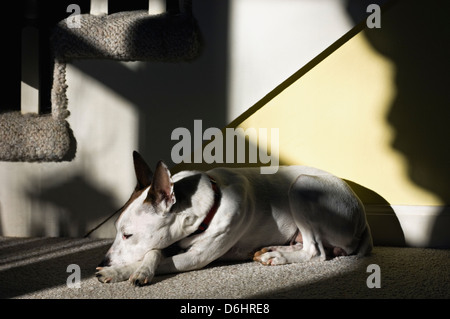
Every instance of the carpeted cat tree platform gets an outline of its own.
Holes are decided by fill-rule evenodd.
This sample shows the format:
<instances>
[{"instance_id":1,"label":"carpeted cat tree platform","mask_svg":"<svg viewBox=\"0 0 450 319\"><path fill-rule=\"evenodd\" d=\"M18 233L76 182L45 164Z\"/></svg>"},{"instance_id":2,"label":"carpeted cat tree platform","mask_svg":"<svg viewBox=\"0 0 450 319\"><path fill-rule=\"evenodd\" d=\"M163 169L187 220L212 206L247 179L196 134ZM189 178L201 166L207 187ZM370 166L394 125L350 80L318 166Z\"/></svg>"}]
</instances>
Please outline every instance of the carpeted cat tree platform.
<instances>
[{"instance_id":1,"label":"carpeted cat tree platform","mask_svg":"<svg viewBox=\"0 0 450 319\"><path fill-rule=\"evenodd\" d=\"M77 25L72 24L73 15L59 22L54 29L51 40L54 59L53 84L51 94L51 114L23 114L19 111L0 114L0 160L5 161L46 162L71 161L76 155L76 140L67 120L69 115L68 106L66 76L66 64L75 59L109 59L121 61L185 62L192 60L198 56L200 51L200 33L195 19L192 14L192 1L179 1L176 6L171 5L165 13L151 15L146 10L120 12L108 15L80 14Z\"/></svg>"}]
</instances>

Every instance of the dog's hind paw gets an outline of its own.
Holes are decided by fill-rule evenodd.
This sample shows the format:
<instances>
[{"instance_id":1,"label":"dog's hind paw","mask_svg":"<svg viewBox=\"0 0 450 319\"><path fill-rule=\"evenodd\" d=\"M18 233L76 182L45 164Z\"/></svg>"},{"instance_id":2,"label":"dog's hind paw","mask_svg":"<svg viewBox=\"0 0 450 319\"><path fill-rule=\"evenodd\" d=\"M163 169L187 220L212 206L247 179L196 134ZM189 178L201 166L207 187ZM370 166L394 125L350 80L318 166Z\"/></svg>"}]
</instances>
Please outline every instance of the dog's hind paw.
<instances>
[{"instance_id":1,"label":"dog's hind paw","mask_svg":"<svg viewBox=\"0 0 450 319\"><path fill-rule=\"evenodd\" d=\"M263 248L262 250L258 251L254 254L254 256L253 260L259 262L264 265L271 265L269 266L278 265L282 265L287 263L287 262L286 258L284 258L282 253L278 251L273 251L267 248Z\"/></svg>"}]
</instances>

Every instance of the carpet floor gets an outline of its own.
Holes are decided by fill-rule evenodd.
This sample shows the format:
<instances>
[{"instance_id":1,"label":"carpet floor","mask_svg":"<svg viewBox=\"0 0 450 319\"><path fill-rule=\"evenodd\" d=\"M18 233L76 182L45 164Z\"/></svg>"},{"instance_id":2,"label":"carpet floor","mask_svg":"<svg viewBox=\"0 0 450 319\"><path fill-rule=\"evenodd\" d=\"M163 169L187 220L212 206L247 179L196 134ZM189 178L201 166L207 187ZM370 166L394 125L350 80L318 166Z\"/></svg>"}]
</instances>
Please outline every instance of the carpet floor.
<instances>
[{"instance_id":1,"label":"carpet floor","mask_svg":"<svg viewBox=\"0 0 450 319\"><path fill-rule=\"evenodd\" d=\"M212 298L229 299L254 298L262 299L273 298L289 299L298 298L450 298L450 250L376 246L370 256L359 259L352 257L341 257L322 262L317 261L279 266L263 266L255 262L229 263L216 262L201 270L177 274L154 277L151 285L136 288L127 282L112 284L101 284L94 276L95 268L111 244L111 240L101 239L55 238L16 238L0 237L0 298L51 299L69 298L84 299L112 298L129 299L173 299L208 299ZM71 287L66 283L73 284L77 274L80 274L79 288ZM68 266L74 264L79 266L79 273ZM379 287L370 288L379 283Z\"/></svg>"}]
</instances>

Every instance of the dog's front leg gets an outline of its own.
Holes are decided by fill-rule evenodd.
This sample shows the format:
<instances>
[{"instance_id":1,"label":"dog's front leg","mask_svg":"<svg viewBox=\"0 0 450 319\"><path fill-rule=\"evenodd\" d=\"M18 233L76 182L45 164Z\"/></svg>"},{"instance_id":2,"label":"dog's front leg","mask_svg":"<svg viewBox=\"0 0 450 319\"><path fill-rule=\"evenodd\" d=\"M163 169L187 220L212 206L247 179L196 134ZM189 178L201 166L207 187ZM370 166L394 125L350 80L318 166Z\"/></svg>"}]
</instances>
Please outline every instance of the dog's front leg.
<instances>
[{"instance_id":1,"label":"dog's front leg","mask_svg":"<svg viewBox=\"0 0 450 319\"><path fill-rule=\"evenodd\" d=\"M156 274L158 275L188 271L200 269L224 255L237 241L238 235L235 233L230 232L230 233L205 238L200 242L198 242L191 247L186 252L163 259L157 269Z\"/></svg>"},{"instance_id":2,"label":"dog's front leg","mask_svg":"<svg viewBox=\"0 0 450 319\"><path fill-rule=\"evenodd\" d=\"M207 255L200 252L191 250L184 253L163 259L157 269L156 274L160 275L172 273L183 272L200 269L216 259L216 258L205 256Z\"/></svg>"},{"instance_id":3,"label":"dog's front leg","mask_svg":"<svg viewBox=\"0 0 450 319\"><path fill-rule=\"evenodd\" d=\"M134 273L129 278L130 282L137 286L145 285L151 281L155 274L161 259L161 250L151 250L145 254L144 258L140 265Z\"/></svg>"}]
</instances>

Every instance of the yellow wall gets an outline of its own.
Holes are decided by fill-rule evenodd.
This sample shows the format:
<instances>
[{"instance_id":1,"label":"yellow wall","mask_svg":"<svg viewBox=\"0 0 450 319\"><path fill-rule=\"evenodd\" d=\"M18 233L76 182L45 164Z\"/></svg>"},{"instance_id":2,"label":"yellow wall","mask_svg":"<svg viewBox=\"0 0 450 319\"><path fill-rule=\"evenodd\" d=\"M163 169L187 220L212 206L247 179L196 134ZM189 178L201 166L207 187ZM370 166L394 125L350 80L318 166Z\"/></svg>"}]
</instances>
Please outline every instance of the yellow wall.
<instances>
[{"instance_id":1,"label":"yellow wall","mask_svg":"<svg viewBox=\"0 0 450 319\"><path fill-rule=\"evenodd\" d=\"M385 198L389 203L399 205L441 205L440 200L432 193L414 184L407 175L407 160L391 146L394 136L393 130L386 121L387 113L396 93L394 81L395 67L389 60L374 51L366 39L364 33L360 33L349 41L242 123L238 127L280 127L280 157L285 164L301 164L319 167L370 189ZM365 198L368 202L374 199Z\"/></svg>"}]
</instances>

